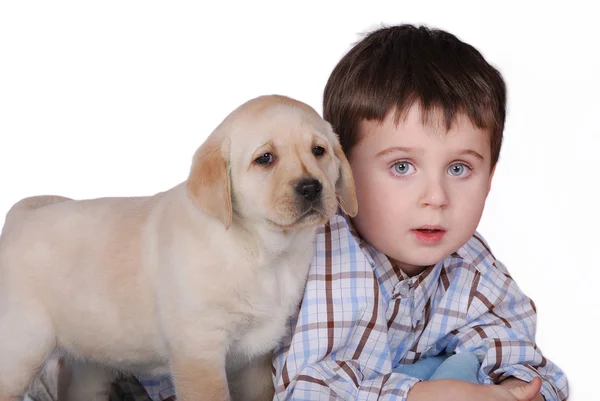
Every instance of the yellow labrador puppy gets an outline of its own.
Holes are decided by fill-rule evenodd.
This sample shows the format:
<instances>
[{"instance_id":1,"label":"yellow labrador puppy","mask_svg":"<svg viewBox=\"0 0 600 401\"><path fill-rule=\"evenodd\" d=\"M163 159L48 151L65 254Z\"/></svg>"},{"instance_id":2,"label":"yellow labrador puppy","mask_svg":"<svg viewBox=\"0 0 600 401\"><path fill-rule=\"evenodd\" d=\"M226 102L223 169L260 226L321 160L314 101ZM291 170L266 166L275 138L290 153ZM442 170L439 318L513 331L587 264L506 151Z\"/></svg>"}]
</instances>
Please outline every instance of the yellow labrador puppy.
<instances>
[{"instance_id":1,"label":"yellow labrador puppy","mask_svg":"<svg viewBox=\"0 0 600 401\"><path fill-rule=\"evenodd\" d=\"M72 400L106 399L106 385L117 371L172 373L179 401L220 400L265 400L273 397L269 355L284 333L286 320L300 302L311 257L315 226L325 223L340 205L349 215L356 215L357 205L350 167L329 124L307 105L286 97L273 95L252 99L229 114L195 153L187 180L166 191L147 197L78 200L49 196L25 198L8 212L0 243L0 401L18 400L46 357L59 350L87 366L80 371L98 370L87 377L85 388L72 389Z\"/></svg>"}]
</instances>

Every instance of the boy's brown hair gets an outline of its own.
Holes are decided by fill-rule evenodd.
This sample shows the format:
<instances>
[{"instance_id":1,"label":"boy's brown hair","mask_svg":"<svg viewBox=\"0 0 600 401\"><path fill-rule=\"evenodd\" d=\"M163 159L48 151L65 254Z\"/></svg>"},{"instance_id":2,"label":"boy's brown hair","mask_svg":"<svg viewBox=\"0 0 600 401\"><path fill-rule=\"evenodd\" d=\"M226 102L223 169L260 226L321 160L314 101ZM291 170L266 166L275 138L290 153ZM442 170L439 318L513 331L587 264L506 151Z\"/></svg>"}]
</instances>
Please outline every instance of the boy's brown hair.
<instances>
[{"instance_id":1,"label":"boy's brown hair","mask_svg":"<svg viewBox=\"0 0 600 401\"><path fill-rule=\"evenodd\" d=\"M500 72L490 65L477 49L443 30L405 24L381 28L370 33L353 47L340 61L334 69L325 87L323 105L324 118L331 123L339 137L344 151L348 153L359 140L359 128L363 120L383 120L391 109L395 109L397 120L417 101L421 106L424 124L428 119L430 112L440 110L444 116L445 125L448 130L458 113L464 113L476 127L490 131L491 153L491 167L495 166L498 159L502 142L506 111L506 87Z\"/></svg>"}]
</instances>

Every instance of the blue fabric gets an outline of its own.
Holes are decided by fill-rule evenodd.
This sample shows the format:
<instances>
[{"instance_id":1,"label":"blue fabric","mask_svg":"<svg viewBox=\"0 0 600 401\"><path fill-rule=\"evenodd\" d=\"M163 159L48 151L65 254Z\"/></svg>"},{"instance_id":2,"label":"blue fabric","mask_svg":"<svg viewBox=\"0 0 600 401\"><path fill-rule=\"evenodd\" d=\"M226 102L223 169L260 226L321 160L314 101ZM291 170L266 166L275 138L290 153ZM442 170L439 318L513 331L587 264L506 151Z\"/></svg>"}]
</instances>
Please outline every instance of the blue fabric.
<instances>
[{"instance_id":1,"label":"blue fabric","mask_svg":"<svg viewBox=\"0 0 600 401\"><path fill-rule=\"evenodd\" d=\"M413 364L405 365L401 365L395 368L394 372L401 373L424 380L453 379L469 382L475 384L479 384L477 375L481 365L479 361L474 353L459 353L452 355L443 355L432 357L422 359Z\"/></svg>"}]
</instances>

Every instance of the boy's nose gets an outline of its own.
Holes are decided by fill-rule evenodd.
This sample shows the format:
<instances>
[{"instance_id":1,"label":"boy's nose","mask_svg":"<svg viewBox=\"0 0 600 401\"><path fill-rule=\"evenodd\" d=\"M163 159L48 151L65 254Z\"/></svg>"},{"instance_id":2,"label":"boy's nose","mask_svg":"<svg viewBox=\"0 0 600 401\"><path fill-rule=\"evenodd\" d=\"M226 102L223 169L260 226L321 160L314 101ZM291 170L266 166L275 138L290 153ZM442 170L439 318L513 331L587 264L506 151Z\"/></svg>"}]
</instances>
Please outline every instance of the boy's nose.
<instances>
[{"instance_id":1,"label":"boy's nose","mask_svg":"<svg viewBox=\"0 0 600 401\"><path fill-rule=\"evenodd\" d=\"M432 179L428 181L421 198L421 205L439 208L444 207L448 205L448 199L447 192L441 179Z\"/></svg>"}]
</instances>

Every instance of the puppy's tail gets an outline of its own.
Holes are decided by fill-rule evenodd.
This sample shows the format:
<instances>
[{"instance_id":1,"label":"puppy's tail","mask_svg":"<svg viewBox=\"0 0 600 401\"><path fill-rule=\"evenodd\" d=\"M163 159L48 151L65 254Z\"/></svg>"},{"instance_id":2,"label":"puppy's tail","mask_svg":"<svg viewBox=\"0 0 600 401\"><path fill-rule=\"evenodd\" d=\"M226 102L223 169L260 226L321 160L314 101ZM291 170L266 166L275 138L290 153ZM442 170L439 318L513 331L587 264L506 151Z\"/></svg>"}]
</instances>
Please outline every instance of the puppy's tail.
<instances>
[{"instance_id":1,"label":"puppy's tail","mask_svg":"<svg viewBox=\"0 0 600 401\"><path fill-rule=\"evenodd\" d=\"M5 227L12 220L16 218L24 212L32 210L41 208L52 204L59 203L72 200L71 198L55 195L39 195L25 198L21 200L14 204L8 212L6 216L5 223Z\"/></svg>"}]
</instances>

